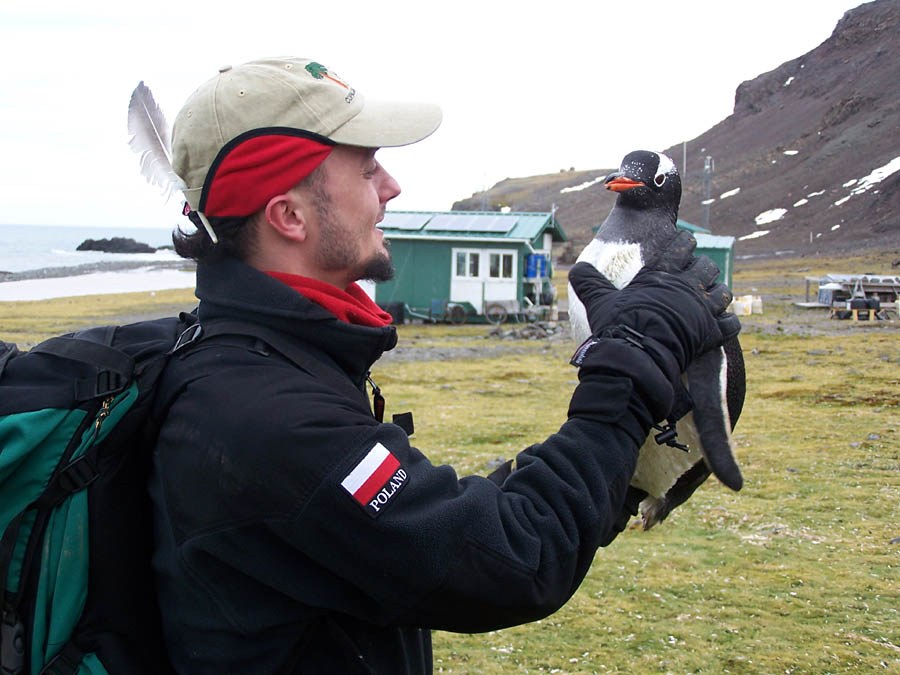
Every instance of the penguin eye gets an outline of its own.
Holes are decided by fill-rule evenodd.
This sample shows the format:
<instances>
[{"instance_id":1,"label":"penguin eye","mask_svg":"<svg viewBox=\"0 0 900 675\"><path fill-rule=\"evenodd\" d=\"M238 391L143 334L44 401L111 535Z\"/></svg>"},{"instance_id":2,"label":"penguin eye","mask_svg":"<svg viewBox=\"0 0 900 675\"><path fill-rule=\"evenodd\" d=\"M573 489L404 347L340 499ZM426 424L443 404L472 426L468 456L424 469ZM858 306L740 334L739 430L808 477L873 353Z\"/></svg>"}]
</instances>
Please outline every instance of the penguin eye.
<instances>
[{"instance_id":1,"label":"penguin eye","mask_svg":"<svg viewBox=\"0 0 900 675\"><path fill-rule=\"evenodd\" d=\"M660 174L655 177L654 181L657 187L660 187L665 183L666 179L666 174Z\"/></svg>"}]
</instances>

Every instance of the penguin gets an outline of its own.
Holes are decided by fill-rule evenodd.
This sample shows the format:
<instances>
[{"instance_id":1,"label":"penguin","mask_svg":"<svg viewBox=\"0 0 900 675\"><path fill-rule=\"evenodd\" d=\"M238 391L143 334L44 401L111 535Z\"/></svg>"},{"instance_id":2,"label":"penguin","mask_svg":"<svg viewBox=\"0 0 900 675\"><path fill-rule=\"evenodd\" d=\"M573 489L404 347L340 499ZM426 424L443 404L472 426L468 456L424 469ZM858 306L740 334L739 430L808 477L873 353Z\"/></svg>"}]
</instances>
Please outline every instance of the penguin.
<instances>
[{"instance_id":1,"label":"penguin","mask_svg":"<svg viewBox=\"0 0 900 675\"><path fill-rule=\"evenodd\" d=\"M684 392L676 398L675 409L666 427L657 427L659 433L650 435L639 451L638 463L631 485L643 498L640 505L643 527L646 531L665 519L672 510L686 501L711 473L732 490L739 491L744 483L735 455L735 445L731 432L741 413L745 394L745 376L742 350L736 337L724 345L695 359L683 376ZM643 266L659 266L661 253L677 234L676 225L682 186L676 166L669 157L652 151L638 150L625 155L618 170L605 177L605 187L617 193L616 203L592 240L576 259L592 264L618 288L624 288ZM569 318L574 340L580 344L591 335L585 308L569 285Z\"/></svg>"}]
</instances>

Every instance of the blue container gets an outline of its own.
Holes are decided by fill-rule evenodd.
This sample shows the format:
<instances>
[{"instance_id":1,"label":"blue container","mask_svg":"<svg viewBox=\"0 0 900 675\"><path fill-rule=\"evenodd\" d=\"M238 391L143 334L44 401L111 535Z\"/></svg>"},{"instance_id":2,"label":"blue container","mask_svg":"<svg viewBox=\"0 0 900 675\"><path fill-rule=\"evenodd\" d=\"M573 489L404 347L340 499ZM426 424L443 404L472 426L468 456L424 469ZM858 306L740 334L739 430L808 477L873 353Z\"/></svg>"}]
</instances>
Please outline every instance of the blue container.
<instances>
[{"instance_id":1,"label":"blue container","mask_svg":"<svg viewBox=\"0 0 900 675\"><path fill-rule=\"evenodd\" d=\"M529 278L545 277L547 268L547 260L545 255L539 254L531 254L526 257L526 277Z\"/></svg>"}]
</instances>

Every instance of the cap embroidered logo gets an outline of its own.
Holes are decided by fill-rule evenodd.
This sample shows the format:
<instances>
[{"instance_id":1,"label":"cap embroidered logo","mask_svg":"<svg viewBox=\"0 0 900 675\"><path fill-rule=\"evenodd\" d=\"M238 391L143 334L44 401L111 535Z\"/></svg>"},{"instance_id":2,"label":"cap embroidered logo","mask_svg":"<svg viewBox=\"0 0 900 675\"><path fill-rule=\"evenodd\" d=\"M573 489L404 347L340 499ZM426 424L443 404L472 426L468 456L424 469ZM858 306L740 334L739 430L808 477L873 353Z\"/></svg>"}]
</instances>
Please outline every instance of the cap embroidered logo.
<instances>
[{"instance_id":1,"label":"cap embroidered logo","mask_svg":"<svg viewBox=\"0 0 900 675\"><path fill-rule=\"evenodd\" d=\"M365 456L342 481L341 485L366 512L373 517L377 516L395 495L407 482L408 474L401 466L399 460L380 442L374 445Z\"/></svg>"},{"instance_id":2,"label":"cap embroidered logo","mask_svg":"<svg viewBox=\"0 0 900 675\"><path fill-rule=\"evenodd\" d=\"M330 72L328 68L316 62L310 62L304 67L314 78L319 79L326 78L338 84L346 89L351 88L335 74Z\"/></svg>"},{"instance_id":3,"label":"cap embroidered logo","mask_svg":"<svg viewBox=\"0 0 900 675\"><path fill-rule=\"evenodd\" d=\"M348 90L348 94L345 97L345 102L351 103L356 93L355 89L351 87L337 75L321 64L314 62L310 62L305 66L305 70L313 77L318 80L326 79Z\"/></svg>"}]
</instances>

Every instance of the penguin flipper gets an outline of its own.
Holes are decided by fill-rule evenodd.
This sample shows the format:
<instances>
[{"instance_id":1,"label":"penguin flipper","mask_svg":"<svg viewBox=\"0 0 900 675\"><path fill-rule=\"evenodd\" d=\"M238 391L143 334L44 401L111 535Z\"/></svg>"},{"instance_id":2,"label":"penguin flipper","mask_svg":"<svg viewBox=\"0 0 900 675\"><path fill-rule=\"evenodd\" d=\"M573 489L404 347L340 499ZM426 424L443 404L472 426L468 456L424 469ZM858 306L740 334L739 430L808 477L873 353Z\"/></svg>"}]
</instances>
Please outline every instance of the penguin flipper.
<instances>
[{"instance_id":1,"label":"penguin flipper","mask_svg":"<svg viewBox=\"0 0 900 675\"><path fill-rule=\"evenodd\" d=\"M729 386L734 389L736 385L729 383L732 377L739 376L742 390L744 377L742 358L739 373L728 374L729 356L735 347L729 344L728 352L724 347L706 353L695 359L686 371L687 384L693 404L693 416L698 429L701 448L704 458L713 474L725 485L733 490L738 491L742 488L743 480L734 452L734 444L731 433L734 421L730 412L736 407L727 400ZM736 411L739 416L743 400L743 396ZM738 344L737 351L741 352Z\"/></svg>"}]
</instances>

